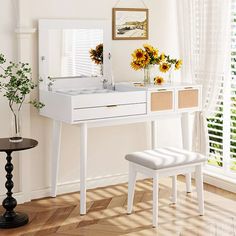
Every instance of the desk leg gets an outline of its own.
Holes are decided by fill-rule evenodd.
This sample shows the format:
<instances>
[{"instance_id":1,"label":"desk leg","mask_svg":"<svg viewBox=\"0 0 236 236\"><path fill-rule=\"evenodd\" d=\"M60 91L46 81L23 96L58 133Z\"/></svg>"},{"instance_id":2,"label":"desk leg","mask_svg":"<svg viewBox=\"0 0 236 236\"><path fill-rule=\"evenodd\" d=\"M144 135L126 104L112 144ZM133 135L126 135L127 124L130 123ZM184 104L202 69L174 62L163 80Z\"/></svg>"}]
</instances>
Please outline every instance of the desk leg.
<instances>
[{"instance_id":1,"label":"desk leg","mask_svg":"<svg viewBox=\"0 0 236 236\"><path fill-rule=\"evenodd\" d=\"M182 113L181 122L182 134L182 138L183 148L187 150L190 150L190 136L189 131L190 127L189 122L189 114L187 113L183 114ZM191 182L191 173L189 173L185 175L186 185L186 192L189 193L192 191Z\"/></svg>"},{"instance_id":2,"label":"desk leg","mask_svg":"<svg viewBox=\"0 0 236 236\"><path fill-rule=\"evenodd\" d=\"M157 147L157 121L155 120L156 121L152 121L151 124L151 131L152 137L151 136L152 141L151 139L152 143L152 149L158 148Z\"/></svg>"},{"instance_id":3,"label":"desk leg","mask_svg":"<svg viewBox=\"0 0 236 236\"><path fill-rule=\"evenodd\" d=\"M60 154L61 135L61 125L62 127L61 121L59 121L53 120L53 133L52 152L52 163L51 169L52 173L51 180L51 195L52 197L56 197L57 193L57 184L59 168Z\"/></svg>"},{"instance_id":4,"label":"desk leg","mask_svg":"<svg viewBox=\"0 0 236 236\"><path fill-rule=\"evenodd\" d=\"M86 213L86 185L87 167L87 141L88 137L87 130L87 125L86 123L82 123L80 127L80 213L81 215L85 215Z\"/></svg>"}]
</instances>

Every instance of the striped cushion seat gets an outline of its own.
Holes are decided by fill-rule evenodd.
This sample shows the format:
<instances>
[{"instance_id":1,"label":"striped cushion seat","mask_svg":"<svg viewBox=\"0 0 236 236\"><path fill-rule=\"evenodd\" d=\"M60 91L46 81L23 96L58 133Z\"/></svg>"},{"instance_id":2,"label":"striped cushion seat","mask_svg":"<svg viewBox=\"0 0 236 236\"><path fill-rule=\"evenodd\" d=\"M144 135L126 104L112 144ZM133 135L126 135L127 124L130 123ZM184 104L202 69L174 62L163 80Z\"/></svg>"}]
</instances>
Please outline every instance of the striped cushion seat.
<instances>
[{"instance_id":1,"label":"striped cushion seat","mask_svg":"<svg viewBox=\"0 0 236 236\"><path fill-rule=\"evenodd\" d=\"M125 159L129 161L143 166L154 170L173 167L178 166L190 164L204 162L206 161L206 157L198 153L176 148L171 147L167 147L165 148L160 148L152 150L148 150L139 152L135 152L127 155L126 154Z\"/></svg>"}]
</instances>

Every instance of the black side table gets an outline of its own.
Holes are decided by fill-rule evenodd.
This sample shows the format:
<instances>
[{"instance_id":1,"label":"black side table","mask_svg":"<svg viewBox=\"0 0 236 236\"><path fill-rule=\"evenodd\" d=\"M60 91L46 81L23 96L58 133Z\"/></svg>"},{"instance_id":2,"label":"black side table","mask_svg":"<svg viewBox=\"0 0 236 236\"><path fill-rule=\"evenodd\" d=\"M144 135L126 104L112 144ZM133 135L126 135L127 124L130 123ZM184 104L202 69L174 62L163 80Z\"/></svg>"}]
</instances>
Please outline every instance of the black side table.
<instances>
[{"instance_id":1,"label":"black side table","mask_svg":"<svg viewBox=\"0 0 236 236\"><path fill-rule=\"evenodd\" d=\"M5 209L6 210L4 214L0 216L0 228L11 228L18 227L24 225L28 223L28 217L26 214L22 213L15 212L14 209L17 205L17 203L16 199L12 197L12 191L11 191L14 186L12 179L13 176L12 173L14 167L12 163L11 164L12 157L11 155L13 151L18 151L25 150L33 148L39 144L36 140L24 138L22 142L16 143L9 142L9 138L0 138L0 152L4 152L8 155L7 156L6 158L7 162L5 166L6 174L7 172L6 176L7 182L6 180L5 186L7 190L6 196L7 194L7 196L3 201L2 205Z\"/></svg>"}]
</instances>

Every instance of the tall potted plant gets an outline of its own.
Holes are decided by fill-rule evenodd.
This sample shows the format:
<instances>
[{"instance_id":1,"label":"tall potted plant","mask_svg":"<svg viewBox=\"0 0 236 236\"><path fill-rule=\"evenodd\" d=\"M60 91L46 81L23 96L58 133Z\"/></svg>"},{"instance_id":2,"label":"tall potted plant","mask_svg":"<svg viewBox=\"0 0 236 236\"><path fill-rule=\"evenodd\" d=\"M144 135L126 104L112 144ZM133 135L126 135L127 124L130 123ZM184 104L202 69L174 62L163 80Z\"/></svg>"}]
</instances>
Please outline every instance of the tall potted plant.
<instances>
[{"instance_id":1,"label":"tall potted plant","mask_svg":"<svg viewBox=\"0 0 236 236\"><path fill-rule=\"evenodd\" d=\"M34 89L37 87L37 84L32 81L32 72L30 67L28 63L24 63L20 62L19 63L15 63L11 61L7 63L4 55L0 53L0 70L1 68L0 77L0 92L2 92L4 97L8 98L8 104L12 114L12 132L11 136L9 140L12 142L20 142L23 140L21 134L21 119L20 112L27 95ZM38 109L42 108L44 105L40 102L35 99L28 102Z\"/></svg>"}]
</instances>

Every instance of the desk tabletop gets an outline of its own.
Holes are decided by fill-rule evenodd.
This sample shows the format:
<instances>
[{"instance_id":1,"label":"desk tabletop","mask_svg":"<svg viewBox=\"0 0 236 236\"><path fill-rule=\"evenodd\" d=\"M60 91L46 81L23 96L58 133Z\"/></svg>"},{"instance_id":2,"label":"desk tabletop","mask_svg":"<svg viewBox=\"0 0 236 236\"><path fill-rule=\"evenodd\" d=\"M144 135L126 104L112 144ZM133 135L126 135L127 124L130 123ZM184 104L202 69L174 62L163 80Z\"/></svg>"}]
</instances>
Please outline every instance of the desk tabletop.
<instances>
[{"instance_id":1,"label":"desk tabletop","mask_svg":"<svg viewBox=\"0 0 236 236\"><path fill-rule=\"evenodd\" d=\"M9 138L0 138L0 152L4 152L17 151L25 150L33 148L37 146L38 144L38 142L36 140L32 139L23 138L23 141L17 143L11 142L10 143Z\"/></svg>"}]
</instances>

